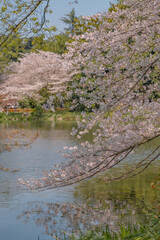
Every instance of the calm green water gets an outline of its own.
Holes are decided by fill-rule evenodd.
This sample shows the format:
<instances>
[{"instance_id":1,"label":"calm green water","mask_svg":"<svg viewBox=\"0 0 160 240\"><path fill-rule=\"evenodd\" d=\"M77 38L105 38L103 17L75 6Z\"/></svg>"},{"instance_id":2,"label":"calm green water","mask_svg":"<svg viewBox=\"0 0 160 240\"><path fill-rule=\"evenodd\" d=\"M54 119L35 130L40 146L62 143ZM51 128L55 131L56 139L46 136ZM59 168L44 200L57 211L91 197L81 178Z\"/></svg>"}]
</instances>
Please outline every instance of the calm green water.
<instances>
[{"instance_id":1,"label":"calm green water","mask_svg":"<svg viewBox=\"0 0 160 240\"><path fill-rule=\"evenodd\" d=\"M42 170L47 170L53 167L54 164L65 160L59 151L66 145L74 145L78 141L70 135L70 131L75 124L74 122L41 123L35 122L20 123L17 122L4 125L0 124L0 131L5 130L7 131L15 129L20 130L24 129L30 132L41 130L41 134L33 143L30 147L19 149L15 149L10 152L4 152L0 154L0 166L9 169L9 171L4 171L0 170L0 239L5 240L53 240L56 233L62 240L63 231L70 233L76 229L80 228L84 229L94 225L100 224L103 226L108 224L111 229L115 231L122 222L134 224L138 222L145 221L145 214L152 212L154 200L157 195L156 190L151 188L150 184L158 173L160 168L160 158L155 162L142 174L130 179L112 183L105 183L102 177L98 177L72 186L59 189L33 193L24 191L17 187L16 183L19 178L29 179L31 177L37 178L42 175ZM137 150L132 157L118 167L115 171L119 172L125 167L129 165L131 161L136 161L145 156L159 144L160 137L150 143L145 145Z\"/></svg>"}]
</instances>

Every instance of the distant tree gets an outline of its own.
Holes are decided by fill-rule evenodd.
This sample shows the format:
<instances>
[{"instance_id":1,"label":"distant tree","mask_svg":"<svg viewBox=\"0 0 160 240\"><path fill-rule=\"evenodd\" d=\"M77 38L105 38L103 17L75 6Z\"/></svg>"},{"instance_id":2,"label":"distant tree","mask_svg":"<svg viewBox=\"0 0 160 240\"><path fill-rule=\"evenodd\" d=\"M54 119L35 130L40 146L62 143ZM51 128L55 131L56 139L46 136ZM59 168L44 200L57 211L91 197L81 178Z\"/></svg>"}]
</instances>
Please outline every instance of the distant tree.
<instances>
[{"instance_id":1,"label":"distant tree","mask_svg":"<svg viewBox=\"0 0 160 240\"><path fill-rule=\"evenodd\" d=\"M64 33L60 33L60 34L55 35L47 41L48 51L53 52L59 54L64 54L67 50L67 44L70 40L70 39L68 35Z\"/></svg>"},{"instance_id":2,"label":"distant tree","mask_svg":"<svg viewBox=\"0 0 160 240\"><path fill-rule=\"evenodd\" d=\"M61 55L65 53L67 49L67 43L70 39L68 35L69 34L61 33L52 36L46 39L46 36L44 35L42 35L32 38L32 46L30 50L33 51L39 50L53 52Z\"/></svg>"},{"instance_id":3,"label":"distant tree","mask_svg":"<svg viewBox=\"0 0 160 240\"><path fill-rule=\"evenodd\" d=\"M75 13L75 9L73 8L70 13L69 13L65 15L67 17L62 17L61 20L67 25L69 26L66 28L65 29L66 31L72 34L73 34L75 26L75 23L77 18Z\"/></svg>"},{"instance_id":4,"label":"distant tree","mask_svg":"<svg viewBox=\"0 0 160 240\"><path fill-rule=\"evenodd\" d=\"M21 53L25 53L27 51L31 48L31 42L25 45L23 44L23 40L29 36L29 39L38 34L45 34L46 37L49 32L49 35L52 31L56 31L54 26L48 27L46 25L48 21L46 18L47 13L52 12L49 5L50 0L38 0L34 1L30 0L20 1L16 1L2 0L0 3L0 59L1 57L0 64L0 71L2 72L8 62L15 61L19 58Z\"/></svg>"},{"instance_id":5,"label":"distant tree","mask_svg":"<svg viewBox=\"0 0 160 240\"><path fill-rule=\"evenodd\" d=\"M3 82L0 86L0 95L6 95L6 98L22 99L22 97L35 95L40 97L39 90L47 86L48 91L52 93L60 92L64 90L67 82L71 80L71 76L75 73L73 72L71 67L71 63L63 59L57 54L50 52L40 51L36 53L34 52L24 54L22 58L20 58L18 62L15 62L9 65L8 70L12 74L7 75Z\"/></svg>"},{"instance_id":6,"label":"distant tree","mask_svg":"<svg viewBox=\"0 0 160 240\"><path fill-rule=\"evenodd\" d=\"M0 71L2 74L4 70L9 63L14 61L18 61L18 57L19 59L21 55L22 54L26 52L25 45L23 41L23 39L16 35L13 35L10 39L10 41L3 44L3 48L1 45L0 50Z\"/></svg>"}]
</instances>

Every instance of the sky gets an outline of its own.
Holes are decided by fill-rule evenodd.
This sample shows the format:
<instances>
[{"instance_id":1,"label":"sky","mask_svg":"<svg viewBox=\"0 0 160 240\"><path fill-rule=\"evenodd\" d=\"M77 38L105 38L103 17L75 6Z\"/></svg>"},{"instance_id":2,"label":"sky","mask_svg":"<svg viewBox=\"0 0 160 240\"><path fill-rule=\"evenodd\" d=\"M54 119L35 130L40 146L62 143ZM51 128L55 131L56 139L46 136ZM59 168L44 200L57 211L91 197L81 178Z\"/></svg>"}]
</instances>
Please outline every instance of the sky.
<instances>
[{"instance_id":1,"label":"sky","mask_svg":"<svg viewBox=\"0 0 160 240\"><path fill-rule=\"evenodd\" d=\"M72 9L72 8L76 8L75 9L76 16L90 16L99 12L107 11L110 5L109 2L116 3L116 0L78 0L78 4L69 4L75 0L51 0L50 3L51 8L53 11L53 13L49 16L50 24L55 26L58 28L59 32L63 31L64 27L66 27L66 26L60 19L65 16L64 15L69 13Z\"/></svg>"}]
</instances>

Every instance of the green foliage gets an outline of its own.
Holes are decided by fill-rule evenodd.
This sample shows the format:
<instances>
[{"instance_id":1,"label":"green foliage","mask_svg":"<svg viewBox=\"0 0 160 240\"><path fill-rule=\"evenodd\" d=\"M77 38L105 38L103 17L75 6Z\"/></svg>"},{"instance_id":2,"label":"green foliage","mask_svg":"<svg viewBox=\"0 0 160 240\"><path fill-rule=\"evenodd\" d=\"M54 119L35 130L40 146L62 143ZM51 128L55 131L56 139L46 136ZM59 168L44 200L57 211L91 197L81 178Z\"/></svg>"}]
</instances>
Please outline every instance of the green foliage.
<instances>
[{"instance_id":1,"label":"green foliage","mask_svg":"<svg viewBox=\"0 0 160 240\"><path fill-rule=\"evenodd\" d=\"M19 104L20 108L23 108L21 109L25 108L29 108L29 104L28 99L22 99L24 100L19 100Z\"/></svg>"},{"instance_id":2,"label":"green foliage","mask_svg":"<svg viewBox=\"0 0 160 240\"><path fill-rule=\"evenodd\" d=\"M49 98L51 95L50 91L48 87L49 86L44 86L46 87L41 88L38 93L39 93L39 95L46 99L50 99Z\"/></svg>"},{"instance_id":3,"label":"green foliage","mask_svg":"<svg viewBox=\"0 0 160 240\"><path fill-rule=\"evenodd\" d=\"M0 119L4 118L3 117L3 113L0 113Z\"/></svg>"},{"instance_id":4,"label":"green foliage","mask_svg":"<svg viewBox=\"0 0 160 240\"><path fill-rule=\"evenodd\" d=\"M118 8L122 10L124 9L124 10L130 7L126 5L125 5L123 1L124 0L119 0L118 3L114 4L115 3L110 3L110 8L107 10L110 12L115 11L116 13L117 9Z\"/></svg>"},{"instance_id":5,"label":"green foliage","mask_svg":"<svg viewBox=\"0 0 160 240\"><path fill-rule=\"evenodd\" d=\"M38 100L34 97L27 97L23 99L18 101L20 108L24 109L25 108L36 109L37 107L37 106L41 105L42 107L42 105L45 101L45 99L42 99Z\"/></svg>"},{"instance_id":6,"label":"green foliage","mask_svg":"<svg viewBox=\"0 0 160 240\"><path fill-rule=\"evenodd\" d=\"M19 101L19 106L22 108L36 108L37 104L38 104L36 100L32 97L28 98L26 98L22 100Z\"/></svg>"},{"instance_id":7,"label":"green foliage","mask_svg":"<svg viewBox=\"0 0 160 240\"><path fill-rule=\"evenodd\" d=\"M74 34L78 34L76 35L82 34L88 31L92 31L93 29L93 28L98 30L100 25L101 25L102 21L102 19L97 18L99 17L95 18L91 18L87 19L87 20L81 17L75 19L74 28L73 30Z\"/></svg>"},{"instance_id":8,"label":"green foliage","mask_svg":"<svg viewBox=\"0 0 160 240\"><path fill-rule=\"evenodd\" d=\"M154 179L155 180L151 182L151 186L154 192L156 192L156 196L157 195L154 199L153 203L156 211L158 215L159 213L160 215L160 170L158 176Z\"/></svg>"},{"instance_id":9,"label":"green foliage","mask_svg":"<svg viewBox=\"0 0 160 240\"><path fill-rule=\"evenodd\" d=\"M17 113L8 112L8 113L7 115L4 111L3 113L0 113L0 123L5 123L9 121L19 121L23 119L22 113L19 113L15 112Z\"/></svg>"},{"instance_id":10,"label":"green foliage","mask_svg":"<svg viewBox=\"0 0 160 240\"><path fill-rule=\"evenodd\" d=\"M19 105L22 109L25 108L30 108L36 110L32 112L30 116L31 119L37 119L42 118L44 114L43 115L43 111L42 107L43 101L38 101L33 97L29 97L31 98L26 98L22 100L19 101Z\"/></svg>"},{"instance_id":11,"label":"green foliage","mask_svg":"<svg viewBox=\"0 0 160 240\"><path fill-rule=\"evenodd\" d=\"M35 119L39 119L43 117L43 110L41 105L39 104L38 103L35 107L35 111L31 113L31 118Z\"/></svg>"},{"instance_id":12,"label":"green foliage","mask_svg":"<svg viewBox=\"0 0 160 240\"><path fill-rule=\"evenodd\" d=\"M17 0L15 1L2 0L1 2L0 15L0 23L1 33L0 42L0 46L3 46L5 42L9 42L13 35L16 34L23 34L23 35L29 32L33 34L33 35L38 33L41 32L49 31L50 32L55 30L55 28L54 27L46 28L47 27L43 25L49 21L45 19L47 13L52 13L52 12L49 5L49 0L42 0L34 1L30 0L22 1Z\"/></svg>"},{"instance_id":13,"label":"green foliage","mask_svg":"<svg viewBox=\"0 0 160 240\"><path fill-rule=\"evenodd\" d=\"M23 42L23 39L15 35L10 40L10 42L5 42L3 46L4 47L0 46L0 72L3 72L4 69L8 64L9 63L13 61L18 61L18 58L22 56L20 55L26 52L25 49Z\"/></svg>"},{"instance_id":14,"label":"green foliage","mask_svg":"<svg viewBox=\"0 0 160 240\"><path fill-rule=\"evenodd\" d=\"M48 51L53 52L58 54L62 54L66 52L67 50L66 44L69 40L70 42L70 39L68 35L64 33L60 33L60 34L54 36L47 41Z\"/></svg>"},{"instance_id":15,"label":"green foliage","mask_svg":"<svg viewBox=\"0 0 160 240\"><path fill-rule=\"evenodd\" d=\"M63 93L63 100L65 107L72 107L72 111L82 112L80 111L92 112L92 108L97 109L99 108L99 104L97 102L93 103L91 107L87 107L81 102L80 97L83 97L81 98L86 97L89 101L90 97L90 93L95 91L93 90L96 89L96 85L95 83L96 79L93 77L89 79L89 80L85 82L85 86L83 87L79 84L81 79L84 75L84 74L82 71L81 73L75 74L72 79L72 81L68 82L67 88L67 92L72 92L72 94L68 99L66 92ZM80 96L77 94L77 90L83 90L83 94ZM76 105L73 104L73 101L76 100ZM92 87L90 87L90 83L92 83ZM86 91L84 91L84 87Z\"/></svg>"},{"instance_id":16,"label":"green foliage","mask_svg":"<svg viewBox=\"0 0 160 240\"><path fill-rule=\"evenodd\" d=\"M69 237L68 239L71 240L159 240L160 238L160 216L156 217L152 217L149 224L147 222L145 225L141 226L137 226L133 227L129 225L126 227L125 225L121 225L120 227L120 231L116 233L114 232L109 231L108 227L107 226L105 230L91 230L84 233L81 232L79 237L75 237L75 235L74 234Z\"/></svg>"},{"instance_id":17,"label":"green foliage","mask_svg":"<svg viewBox=\"0 0 160 240\"><path fill-rule=\"evenodd\" d=\"M46 39L46 36L43 34L31 38L25 39L25 50L28 51L35 51L39 50L53 52L58 54L62 54L66 52L67 49L66 44L70 39L68 35L64 33L59 33L61 34L57 34Z\"/></svg>"}]
</instances>

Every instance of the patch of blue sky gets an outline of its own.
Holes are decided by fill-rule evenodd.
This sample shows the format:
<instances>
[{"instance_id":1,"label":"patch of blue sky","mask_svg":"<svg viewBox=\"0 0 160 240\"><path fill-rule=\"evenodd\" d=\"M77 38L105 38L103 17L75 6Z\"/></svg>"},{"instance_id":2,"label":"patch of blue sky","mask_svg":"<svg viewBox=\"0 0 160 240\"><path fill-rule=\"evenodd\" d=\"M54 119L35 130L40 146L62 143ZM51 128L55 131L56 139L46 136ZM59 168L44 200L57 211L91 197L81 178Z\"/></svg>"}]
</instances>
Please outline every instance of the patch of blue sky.
<instances>
[{"instance_id":1,"label":"patch of blue sky","mask_svg":"<svg viewBox=\"0 0 160 240\"><path fill-rule=\"evenodd\" d=\"M115 3L118 1L116 0L110 0L112 1L106 0L78 0L78 5L75 0L51 0L50 5L53 12L50 16L48 16L50 21L50 25L55 25L58 30L58 32L62 32L66 26L65 25L61 19L63 17L71 11L73 7L75 10L76 16L90 16L95 14L101 12L107 11L110 5L110 1L111 3Z\"/></svg>"}]
</instances>

